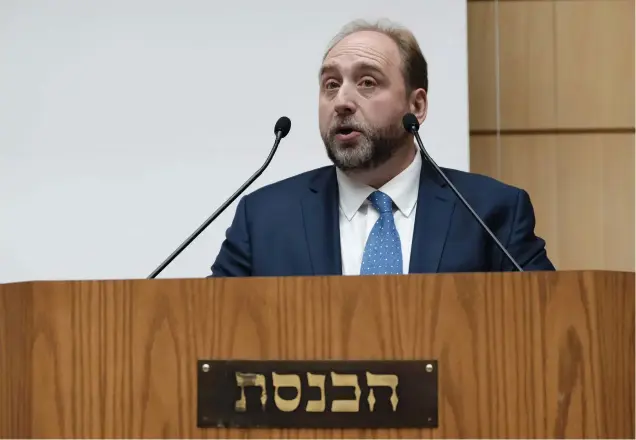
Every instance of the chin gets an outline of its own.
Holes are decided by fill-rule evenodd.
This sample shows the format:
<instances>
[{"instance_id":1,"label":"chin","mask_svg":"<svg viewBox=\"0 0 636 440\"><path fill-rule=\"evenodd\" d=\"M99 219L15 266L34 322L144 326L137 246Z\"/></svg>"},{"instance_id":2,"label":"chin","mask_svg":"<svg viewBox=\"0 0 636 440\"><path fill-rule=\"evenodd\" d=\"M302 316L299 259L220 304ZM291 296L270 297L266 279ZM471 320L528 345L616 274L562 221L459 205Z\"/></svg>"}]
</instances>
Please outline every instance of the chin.
<instances>
[{"instance_id":1,"label":"chin","mask_svg":"<svg viewBox=\"0 0 636 440\"><path fill-rule=\"evenodd\" d=\"M334 146L337 151L349 151L352 149L359 148L361 147L361 143L359 139L354 139L356 140L344 141L336 141L334 142Z\"/></svg>"},{"instance_id":2,"label":"chin","mask_svg":"<svg viewBox=\"0 0 636 440\"><path fill-rule=\"evenodd\" d=\"M331 157L333 163L339 168L344 171L363 171L368 170L372 168L373 162L370 158L366 157L354 156L350 154L336 154Z\"/></svg>"}]
</instances>

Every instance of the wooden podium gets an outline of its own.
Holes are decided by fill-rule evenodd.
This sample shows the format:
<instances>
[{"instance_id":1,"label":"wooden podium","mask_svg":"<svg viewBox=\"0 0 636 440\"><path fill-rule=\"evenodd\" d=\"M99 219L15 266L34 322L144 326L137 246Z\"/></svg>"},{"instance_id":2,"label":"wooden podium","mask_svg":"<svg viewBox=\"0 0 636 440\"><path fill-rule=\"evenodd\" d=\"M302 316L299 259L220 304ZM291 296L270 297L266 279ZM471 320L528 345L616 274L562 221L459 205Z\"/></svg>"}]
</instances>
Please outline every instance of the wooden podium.
<instances>
[{"instance_id":1,"label":"wooden podium","mask_svg":"<svg viewBox=\"0 0 636 440\"><path fill-rule=\"evenodd\" d=\"M564 272L444 274L373 277L336 277L30 282L0 285L0 438L245 438L332 437L495 438L634 438L634 287L633 272ZM239 428L197 427L200 360L343 361L434 360L437 375L436 404L439 409L436 428Z\"/></svg>"}]
</instances>

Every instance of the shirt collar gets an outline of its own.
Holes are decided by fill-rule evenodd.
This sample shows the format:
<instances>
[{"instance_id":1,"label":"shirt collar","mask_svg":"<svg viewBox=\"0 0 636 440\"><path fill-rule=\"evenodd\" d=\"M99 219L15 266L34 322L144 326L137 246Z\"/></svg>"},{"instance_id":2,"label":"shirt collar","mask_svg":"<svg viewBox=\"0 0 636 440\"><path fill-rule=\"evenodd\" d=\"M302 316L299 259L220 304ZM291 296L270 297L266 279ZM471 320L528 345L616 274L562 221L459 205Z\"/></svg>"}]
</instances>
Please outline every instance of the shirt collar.
<instances>
[{"instance_id":1,"label":"shirt collar","mask_svg":"<svg viewBox=\"0 0 636 440\"><path fill-rule=\"evenodd\" d=\"M422 164L420 152L416 148L416 154L414 159L408 167L379 189L391 198L400 212L407 217L411 215L416 205L418 196L420 172ZM360 208L375 189L352 179L339 169L336 169L336 173L339 187L339 199L340 208L350 222Z\"/></svg>"}]
</instances>

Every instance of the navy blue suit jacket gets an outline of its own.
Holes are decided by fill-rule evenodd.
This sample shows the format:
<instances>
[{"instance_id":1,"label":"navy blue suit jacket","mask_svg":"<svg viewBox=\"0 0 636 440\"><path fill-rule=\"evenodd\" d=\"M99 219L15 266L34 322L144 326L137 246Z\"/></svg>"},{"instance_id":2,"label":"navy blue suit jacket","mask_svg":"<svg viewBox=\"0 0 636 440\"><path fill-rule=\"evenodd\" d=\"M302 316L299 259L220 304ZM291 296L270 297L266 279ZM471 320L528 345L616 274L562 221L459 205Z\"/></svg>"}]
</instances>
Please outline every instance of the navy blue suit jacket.
<instances>
[{"instance_id":1,"label":"navy blue suit jacket","mask_svg":"<svg viewBox=\"0 0 636 440\"><path fill-rule=\"evenodd\" d=\"M339 228L339 190L334 166L329 166L307 172L261 188L241 199L218 255L212 266L212 277L342 275ZM409 273L467 272L512 271L514 267L430 165L425 160L422 166ZM444 172L524 270L555 270L545 251L545 242L534 234L535 222L534 211L527 192L485 176L443 168Z\"/></svg>"}]
</instances>

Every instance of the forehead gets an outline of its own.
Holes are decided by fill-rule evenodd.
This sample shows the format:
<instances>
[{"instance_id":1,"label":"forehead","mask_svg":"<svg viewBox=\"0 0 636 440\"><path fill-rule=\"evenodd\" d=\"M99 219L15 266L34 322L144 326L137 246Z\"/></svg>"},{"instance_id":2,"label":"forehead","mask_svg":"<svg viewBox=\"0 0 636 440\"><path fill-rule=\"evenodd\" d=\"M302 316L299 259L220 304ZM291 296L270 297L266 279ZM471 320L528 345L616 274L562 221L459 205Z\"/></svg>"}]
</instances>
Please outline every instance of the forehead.
<instances>
[{"instance_id":1,"label":"forehead","mask_svg":"<svg viewBox=\"0 0 636 440\"><path fill-rule=\"evenodd\" d=\"M322 63L321 72L333 69L343 69L360 65L369 65L385 71L392 70L399 72L401 63L400 53L396 44L390 37L379 32L371 31L360 31L345 37L330 50Z\"/></svg>"}]
</instances>

